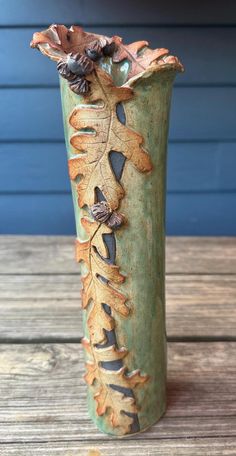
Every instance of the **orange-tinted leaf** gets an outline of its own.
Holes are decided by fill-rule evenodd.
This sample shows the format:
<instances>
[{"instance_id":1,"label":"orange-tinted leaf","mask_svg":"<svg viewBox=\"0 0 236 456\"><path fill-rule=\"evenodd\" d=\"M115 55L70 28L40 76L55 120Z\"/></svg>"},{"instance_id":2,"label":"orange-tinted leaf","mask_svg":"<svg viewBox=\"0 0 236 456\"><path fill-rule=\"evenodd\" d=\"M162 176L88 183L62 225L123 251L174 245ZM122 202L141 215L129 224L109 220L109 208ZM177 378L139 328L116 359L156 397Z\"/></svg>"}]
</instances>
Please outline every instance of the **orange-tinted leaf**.
<instances>
[{"instance_id":1,"label":"orange-tinted leaf","mask_svg":"<svg viewBox=\"0 0 236 456\"><path fill-rule=\"evenodd\" d=\"M106 304L114 311L124 316L129 315L129 309L126 305L127 297L116 289L123 282L125 278L119 271L119 267L106 261L101 255L107 252L104 248L103 235L111 232L110 228L103 224L92 222L87 219L82 219L82 224L86 230L89 236L89 240L82 242L77 239L76 246L76 255L77 261L82 261L86 264L88 271L86 275L82 278L83 287L82 294L82 304L83 308L87 308L88 304L92 302L92 307L89 313L88 320L88 326L90 333L91 340L93 344L104 342L106 338L104 330L111 331L114 327L114 319L104 309L104 304Z\"/></svg>"},{"instance_id":2,"label":"orange-tinted leaf","mask_svg":"<svg viewBox=\"0 0 236 456\"><path fill-rule=\"evenodd\" d=\"M152 62L159 59L164 56L168 54L168 49L163 48L152 50L147 47L149 42L145 41L139 41L128 45L124 45L120 39L116 40L117 44L117 50L113 57L113 61L118 63L126 59L130 62L130 68L127 80L147 69Z\"/></svg>"},{"instance_id":3,"label":"orange-tinted leaf","mask_svg":"<svg viewBox=\"0 0 236 456\"><path fill-rule=\"evenodd\" d=\"M114 428L118 428L122 429L122 434L126 434L130 432L130 429L134 419L132 416L128 416L125 412L132 414L137 414L137 407L135 403L135 399L131 397L128 397L121 393L112 389L112 388L105 384L100 388L98 393L95 394L95 398L97 402L97 412L99 416L101 416L108 412L111 424Z\"/></svg>"},{"instance_id":4,"label":"orange-tinted leaf","mask_svg":"<svg viewBox=\"0 0 236 456\"><path fill-rule=\"evenodd\" d=\"M98 374L98 369L96 364L89 362L88 363L87 361L86 366L87 371L84 377L86 381L89 385L92 385L97 378Z\"/></svg>"},{"instance_id":5,"label":"orange-tinted leaf","mask_svg":"<svg viewBox=\"0 0 236 456\"><path fill-rule=\"evenodd\" d=\"M101 190L109 205L113 210L117 209L121 199L124 195L124 191L121 185L117 180L111 166L109 155L112 150L118 150L141 172L145 172L150 171L152 167L150 157L146 151L142 147L143 140L141 135L130 129L119 121L116 114L116 107L117 103L130 99L133 91L129 88L115 87L112 82L111 78L103 71L98 69L96 75L89 76L92 82L91 87L91 92L87 97L88 107L85 105L78 105L73 111L70 117L70 125L78 131L71 138L71 143L75 149L82 154L80 157L69 159L69 173L72 180L76 179L78 176L82 176L78 185L78 199L80 207L93 205L95 201L95 190L97 187Z\"/></svg>"},{"instance_id":6,"label":"orange-tinted leaf","mask_svg":"<svg viewBox=\"0 0 236 456\"><path fill-rule=\"evenodd\" d=\"M46 55L52 59L57 61L64 57L69 53L84 53L86 47L87 47L93 42L101 38L101 36L96 34L84 32L82 28L78 26L71 26L69 29L63 25L59 25L53 24L47 30L40 32L34 33L33 38L31 42L31 47L38 47L42 53Z\"/></svg>"}]
</instances>

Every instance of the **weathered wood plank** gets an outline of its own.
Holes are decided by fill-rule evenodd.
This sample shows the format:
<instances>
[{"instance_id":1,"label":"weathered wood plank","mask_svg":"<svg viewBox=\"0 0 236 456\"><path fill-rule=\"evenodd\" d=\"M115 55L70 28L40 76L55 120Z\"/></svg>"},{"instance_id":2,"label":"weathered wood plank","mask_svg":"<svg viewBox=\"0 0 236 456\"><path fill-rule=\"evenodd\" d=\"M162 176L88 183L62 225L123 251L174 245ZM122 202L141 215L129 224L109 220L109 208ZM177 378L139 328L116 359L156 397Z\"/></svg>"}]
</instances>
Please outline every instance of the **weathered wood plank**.
<instances>
[{"instance_id":1,"label":"weathered wood plank","mask_svg":"<svg viewBox=\"0 0 236 456\"><path fill-rule=\"evenodd\" d=\"M1 289L0 296L0 341L65 341L80 340L83 335L82 324L82 312L80 300L80 275L58 275L18 276L12 275L10 276L1 276L0 285ZM236 313L235 299L236 295L236 275L211 275L207 276L197 275L168 275L166 288L167 314L167 337L172 340L201 339L236 339L235 329Z\"/></svg>"},{"instance_id":2,"label":"weathered wood plank","mask_svg":"<svg viewBox=\"0 0 236 456\"><path fill-rule=\"evenodd\" d=\"M5 300L0 298L0 342L30 342L35 341L39 342L46 341L58 342L63 341L67 342L76 341L80 341L83 335L82 322L82 312L80 298L80 293L78 288L78 299L41 299L35 298L19 300Z\"/></svg>"},{"instance_id":3,"label":"weathered wood plank","mask_svg":"<svg viewBox=\"0 0 236 456\"><path fill-rule=\"evenodd\" d=\"M87 443L73 441L73 442L54 443L32 444L21 444L1 445L2 456L93 456L136 456L142 454L146 456L235 456L236 452L236 442L235 438L208 438L204 439L198 438L190 439L173 439L167 440L161 440L153 441L141 440L136 441L115 440L111 442Z\"/></svg>"},{"instance_id":4,"label":"weathered wood plank","mask_svg":"<svg viewBox=\"0 0 236 456\"><path fill-rule=\"evenodd\" d=\"M19 301L31 299L43 300L56 299L68 300L73 299L78 300L81 286L80 274L75 274L61 275L63 274L53 275L49 274L43 275L11 275L0 275L1 292L0 296L1 300L10 300L15 299ZM235 297L236 281L236 275L228 275L167 275L166 279L167 285L168 298L175 300L182 295L182 299L189 301L190 296L193 301L199 298L204 303L216 303L218 299L220 304L224 304L227 298L231 303ZM226 289L228 293L225 297Z\"/></svg>"},{"instance_id":5,"label":"weathered wood plank","mask_svg":"<svg viewBox=\"0 0 236 456\"><path fill-rule=\"evenodd\" d=\"M110 438L101 434L89 420L87 415L85 386L81 376L83 363L80 344L59 344L31 345L10 345L0 346L0 382L1 386L0 405L0 443L38 442L59 442L88 440L97 444L99 440L106 440ZM169 343L168 408L165 418L144 434L134 437L139 449L143 443L143 439L152 441L152 446L158 449L161 439L184 439L194 437L229 437L235 435L236 392L235 373L236 343Z\"/></svg>"},{"instance_id":6,"label":"weathered wood plank","mask_svg":"<svg viewBox=\"0 0 236 456\"><path fill-rule=\"evenodd\" d=\"M16 415L12 416L10 411L6 417L7 422L1 421L0 424L1 429L0 436L0 452L1 456L1 444L7 442L10 437L15 435L18 436L25 433L25 440L32 442L37 440L37 435L41 436L40 441L59 441L63 442L69 440L86 440L90 441L105 440L105 436L96 432L94 426L87 417L82 417L82 410L77 415L73 407L71 411L73 418L69 415L69 405L66 409L62 407L60 414L59 407L53 406L52 413L48 413L48 409L40 409L40 414L36 419L34 410L28 410L27 419L24 411L18 409L20 420L14 421ZM155 441L155 440L170 439L176 437L180 439L193 438L221 437L228 436L235 437L235 431L236 421L235 417L173 417L166 416L157 424L140 436L134 438L142 441L138 443L141 447L143 439ZM87 415L85 403L83 413ZM33 436L33 426L35 426L35 436ZM10 435L8 430L10 425ZM3 415L2 419L5 419Z\"/></svg>"},{"instance_id":7,"label":"weathered wood plank","mask_svg":"<svg viewBox=\"0 0 236 456\"><path fill-rule=\"evenodd\" d=\"M216 274L223 274L236 273L236 237L167 237L167 263L166 270L169 274L173 273Z\"/></svg>"},{"instance_id":8,"label":"weathered wood plank","mask_svg":"<svg viewBox=\"0 0 236 456\"><path fill-rule=\"evenodd\" d=\"M236 319L236 276L232 275L210 275L206 276L198 275L190 276L192 275L170 275L166 277L166 299L167 321L167 334L169 338L178 339L191 338L201 338L206 340L211 338L236 339L236 329L235 325Z\"/></svg>"},{"instance_id":9,"label":"weathered wood plank","mask_svg":"<svg viewBox=\"0 0 236 456\"><path fill-rule=\"evenodd\" d=\"M0 274L52 274L79 273L79 268L74 259L75 258L74 249L75 237L71 236L0 236Z\"/></svg>"},{"instance_id":10,"label":"weathered wood plank","mask_svg":"<svg viewBox=\"0 0 236 456\"><path fill-rule=\"evenodd\" d=\"M79 268L74 260L74 236L0 236L0 274L54 274L79 273ZM166 266L166 274L236 274L236 237L167 237Z\"/></svg>"}]
</instances>

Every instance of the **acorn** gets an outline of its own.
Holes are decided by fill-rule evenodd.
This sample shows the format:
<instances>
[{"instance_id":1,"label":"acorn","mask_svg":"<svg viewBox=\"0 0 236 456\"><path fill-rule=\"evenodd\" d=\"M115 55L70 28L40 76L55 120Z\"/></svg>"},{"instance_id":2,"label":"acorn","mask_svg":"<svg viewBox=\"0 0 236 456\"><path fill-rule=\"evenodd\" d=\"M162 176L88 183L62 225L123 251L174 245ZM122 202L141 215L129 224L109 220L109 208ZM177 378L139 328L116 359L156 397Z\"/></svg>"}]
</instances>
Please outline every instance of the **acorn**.
<instances>
[{"instance_id":1,"label":"acorn","mask_svg":"<svg viewBox=\"0 0 236 456\"><path fill-rule=\"evenodd\" d=\"M92 61L96 61L100 58L102 57L102 48L99 42L100 41L96 41L90 44L90 45L85 51L87 55Z\"/></svg>"},{"instance_id":2,"label":"acorn","mask_svg":"<svg viewBox=\"0 0 236 456\"><path fill-rule=\"evenodd\" d=\"M121 214L116 212L111 209L106 201L102 201L100 202L95 204L90 208L91 212L92 215L95 220L100 223L104 223L110 228L114 230L119 228L124 222L124 216Z\"/></svg>"},{"instance_id":3,"label":"acorn","mask_svg":"<svg viewBox=\"0 0 236 456\"><path fill-rule=\"evenodd\" d=\"M83 95L88 93L90 89L90 82L88 81L84 78L77 77L77 78L69 82L70 87L73 92L79 95Z\"/></svg>"},{"instance_id":4,"label":"acorn","mask_svg":"<svg viewBox=\"0 0 236 456\"><path fill-rule=\"evenodd\" d=\"M116 49L116 45L114 41L110 42L107 42L103 48L102 51L104 55L104 56L108 56L111 57L115 51Z\"/></svg>"},{"instance_id":5,"label":"acorn","mask_svg":"<svg viewBox=\"0 0 236 456\"><path fill-rule=\"evenodd\" d=\"M113 212L109 218L106 223L108 227L114 230L119 228L124 222L124 218L122 214L115 212Z\"/></svg>"},{"instance_id":6,"label":"acorn","mask_svg":"<svg viewBox=\"0 0 236 456\"><path fill-rule=\"evenodd\" d=\"M71 80L72 80L76 77L69 69L67 63L64 59L60 59L62 60L59 60L57 65L57 69L60 75L64 78L70 81Z\"/></svg>"},{"instance_id":7,"label":"acorn","mask_svg":"<svg viewBox=\"0 0 236 456\"><path fill-rule=\"evenodd\" d=\"M86 55L82 55L78 53L74 54L70 53L71 54L68 54L67 62L68 68L70 71L78 76L82 77L87 75L91 73L92 72L94 68L94 64L93 63Z\"/></svg>"},{"instance_id":8,"label":"acorn","mask_svg":"<svg viewBox=\"0 0 236 456\"><path fill-rule=\"evenodd\" d=\"M99 222L102 223L106 222L108 220L112 213L112 211L107 202L105 201L101 201L91 206L91 213L94 219Z\"/></svg>"}]
</instances>

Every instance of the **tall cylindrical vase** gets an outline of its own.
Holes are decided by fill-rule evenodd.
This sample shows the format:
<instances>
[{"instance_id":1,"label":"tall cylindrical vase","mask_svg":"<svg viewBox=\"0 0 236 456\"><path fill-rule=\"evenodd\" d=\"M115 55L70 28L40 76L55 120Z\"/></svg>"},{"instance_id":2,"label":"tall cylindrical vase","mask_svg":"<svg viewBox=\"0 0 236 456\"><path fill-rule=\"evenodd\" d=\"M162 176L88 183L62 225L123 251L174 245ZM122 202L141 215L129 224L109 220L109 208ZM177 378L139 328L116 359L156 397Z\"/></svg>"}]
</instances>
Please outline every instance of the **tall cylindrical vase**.
<instances>
[{"instance_id":1,"label":"tall cylindrical vase","mask_svg":"<svg viewBox=\"0 0 236 456\"><path fill-rule=\"evenodd\" d=\"M82 306L84 310L84 336L83 343L86 354L86 371L85 378L88 385L88 402L90 415L102 431L119 437L144 430L157 421L165 411L166 393L165 268L165 193L168 122L172 84L177 71L183 70L180 62L165 49L149 50L147 42L143 41L124 46L121 38L116 36L111 38L84 32L80 27L66 27L53 25L47 31L34 34L32 45L57 62L60 75L63 115L77 231L76 258L82 265Z\"/></svg>"}]
</instances>

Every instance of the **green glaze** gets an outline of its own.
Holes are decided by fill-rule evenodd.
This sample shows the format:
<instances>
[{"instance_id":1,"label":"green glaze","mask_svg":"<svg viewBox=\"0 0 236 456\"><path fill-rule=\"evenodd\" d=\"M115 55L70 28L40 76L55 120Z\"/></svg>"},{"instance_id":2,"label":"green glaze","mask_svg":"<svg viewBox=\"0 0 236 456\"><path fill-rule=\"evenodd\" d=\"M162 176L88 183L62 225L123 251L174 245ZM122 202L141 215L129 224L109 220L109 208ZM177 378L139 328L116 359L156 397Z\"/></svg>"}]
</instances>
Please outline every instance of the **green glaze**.
<instances>
[{"instance_id":1,"label":"green glaze","mask_svg":"<svg viewBox=\"0 0 236 456\"><path fill-rule=\"evenodd\" d=\"M125 362L129 372L140 368L142 374L149 374L149 380L142 386L134 390L140 409L138 416L141 431L154 423L163 415L166 405L166 340L165 317L165 204L166 182L166 160L169 112L172 85L176 72L170 68L153 72L131 83L134 91L134 98L124 104L126 119L126 125L143 136L145 148L152 157L153 170L147 174L139 173L127 159L120 182L125 190L125 196L121 202L120 211L129 220L127 225L116 231L116 263L127 278L121 289L129 298L128 304L132 310L129 318L116 315L116 335L119 348L125 346L129 352ZM77 153L69 143L69 138L74 131L69 124L69 116L75 105L83 103L83 98L75 94L69 89L67 81L61 78L61 90L65 135L68 154L68 158L75 157ZM100 430L110 434L119 435L118 431L112 427L108 418L96 416L96 404L90 388L88 394L89 414ZM72 182L72 192L74 204L77 235L80 240L86 240L86 234L79 221L86 211L79 209L77 201L76 184ZM120 73L118 64L111 68L108 61L106 71L112 74L118 85L124 81L124 72L128 70L127 65L120 66ZM88 336L85 311L84 316L84 334Z\"/></svg>"},{"instance_id":2,"label":"green glaze","mask_svg":"<svg viewBox=\"0 0 236 456\"><path fill-rule=\"evenodd\" d=\"M61 77L60 78L61 100L62 104L63 120L65 139L68 159L78 156L78 151L74 149L69 140L71 136L74 132L74 130L69 123L69 118L72 111L77 104L83 104L83 97L76 94L69 89L67 81ZM75 218L76 229L77 237L81 240L86 240L87 236L85 231L81 224L81 217L88 214L84 210L79 208L78 203L78 198L76 186L76 182L71 181L71 187Z\"/></svg>"},{"instance_id":3,"label":"green glaze","mask_svg":"<svg viewBox=\"0 0 236 456\"><path fill-rule=\"evenodd\" d=\"M135 95L133 99L125 104L127 126L142 134L144 141L144 147L152 157L153 170L147 175L140 174L127 160L121 181L127 196L122 200L120 210L128 218L129 228L117 231L117 262L121 267L122 272L128 276L123 288L131 300L132 313L130 318L125 320L117 316L117 333L119 346L125 345L129 352L126 362L130 371L139 367L143 373L147 373L150 378L143 388L136 388L137 403L142 404L139 414L140 430L145 429L157 421L165 411L166 403L166 339L165 316L165 206L166 184L166 161L169 109L174 72L156 72L146 79L139 80L134 86Z\"/></svg>"},{"instance_id":4,"label":"green glaze","mask_svg":"<svg viewBox=\"0 0 236 456\"><path fill-rule=\"evenodd\" d=\"M78 153L78 151L74 149L69 140L71 136L74 132L74 129L70 126L69 122L69 118L70 114L76 105L83 103L83 97L79 96L69 89L67 81L61 77L59 77L60 81L61 97L63 117L63 121L66 146L68 159L75 157ZM84 229L81 224L81 218L88 213L84 209L80 209L78 202L78 198L76 186L76 182L71 180L71 186L73 205L74 209L77 238L83 241L88 239L87 235ZM85 312L83 312L83 320L84 336L89 338L89 335L86 323L87 319L87 316ZM86 267L83 264L80 266L82 274L86 272Z\"/></svg>"}]
</instances>

